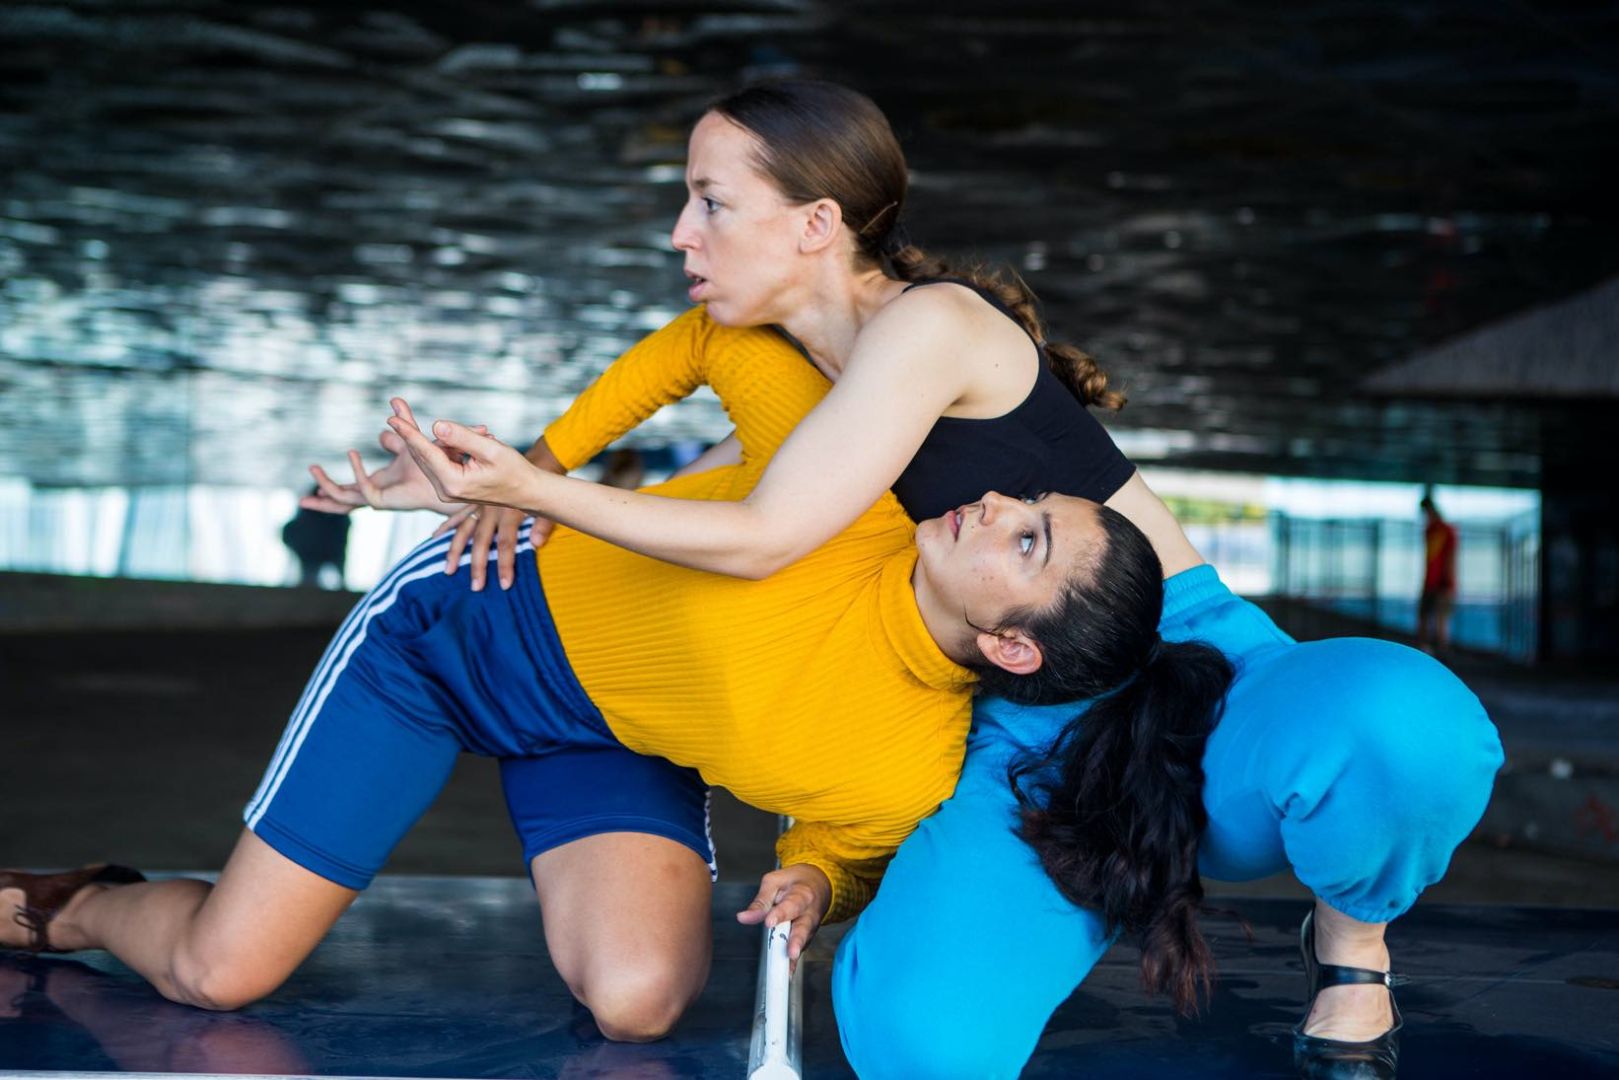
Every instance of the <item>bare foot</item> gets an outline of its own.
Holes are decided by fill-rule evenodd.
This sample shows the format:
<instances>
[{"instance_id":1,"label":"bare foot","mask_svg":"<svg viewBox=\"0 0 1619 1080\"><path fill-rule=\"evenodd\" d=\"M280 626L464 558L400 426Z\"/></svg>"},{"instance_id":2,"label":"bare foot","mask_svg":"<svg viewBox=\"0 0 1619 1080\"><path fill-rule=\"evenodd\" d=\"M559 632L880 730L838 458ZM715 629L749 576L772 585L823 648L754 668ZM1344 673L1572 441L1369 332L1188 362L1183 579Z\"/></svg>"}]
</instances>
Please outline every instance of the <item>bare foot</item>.
<instances>
[{"instance_id":1,"label":"bare foot","mask_svg":"<svg viewBox=\"0 0 1619 1080\"><path fill-rule=\"evenodd\" d=\"M24 892L19 888L0 888L0 948L23 949L30 947L32 933L17 921L25 901Z\"/></svg>"},{"instance_id":2,"label":"bare foot","mask_svg":"<svg viewBox=\"0 0 1619 1080\"><path fill-rule=\"evenodd\" d=\"M113 886L106 883L88 883L71 896L46 927L46 944L54 951L74 951L90 947L90 942L76 927L76 914L88 898ZM0 888L0 947L32 951L34 946L34 933L21 919L28 898L20 887Z\"/></svg>"}]
</instances>

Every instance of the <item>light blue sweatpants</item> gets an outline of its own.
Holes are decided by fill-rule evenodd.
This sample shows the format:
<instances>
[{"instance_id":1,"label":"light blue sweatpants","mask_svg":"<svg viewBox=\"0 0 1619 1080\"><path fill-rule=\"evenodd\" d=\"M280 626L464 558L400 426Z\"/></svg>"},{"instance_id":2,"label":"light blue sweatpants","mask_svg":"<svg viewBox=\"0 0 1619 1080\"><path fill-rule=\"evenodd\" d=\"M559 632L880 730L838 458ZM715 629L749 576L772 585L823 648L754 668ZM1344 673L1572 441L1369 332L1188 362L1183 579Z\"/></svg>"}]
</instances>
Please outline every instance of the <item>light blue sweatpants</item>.
<instances>
[{"instance_id":1,"label":"light blue sweatpants","mask_svg":"<svg viewBox=\"0 0 1619 1080\"><path fill-rule=\"evenodd\" d=\"M1477 698L1441 664L1410 648L1367 638L1295 643L1255 606L1232 595L1211 567L1201 566L1167 580L1162 632L1165 639L1210 641L1232 660L1238 673L1204 757L1207 824L1199 860L1206 876L1243 881L1290 869L1319 898L1356 919L1380 923L1401 915L1447 868L1451 854L1482 816L1502 755L1499 738ZM1051 1014L1084 979L1109 944L1098 915L1066 902L1046 876L1032 850L1015 835L1015 801L1007 781L1007 764L1027 747L1044 748L1074 713L1074 706L1032 708L986 698L977 707L962 777L954 794L903 843L873 901L840 943L833 971L834 1006L846 1055L861 1078L1015 1077L1026 1062Z\"/></svg>"}]
</instances>

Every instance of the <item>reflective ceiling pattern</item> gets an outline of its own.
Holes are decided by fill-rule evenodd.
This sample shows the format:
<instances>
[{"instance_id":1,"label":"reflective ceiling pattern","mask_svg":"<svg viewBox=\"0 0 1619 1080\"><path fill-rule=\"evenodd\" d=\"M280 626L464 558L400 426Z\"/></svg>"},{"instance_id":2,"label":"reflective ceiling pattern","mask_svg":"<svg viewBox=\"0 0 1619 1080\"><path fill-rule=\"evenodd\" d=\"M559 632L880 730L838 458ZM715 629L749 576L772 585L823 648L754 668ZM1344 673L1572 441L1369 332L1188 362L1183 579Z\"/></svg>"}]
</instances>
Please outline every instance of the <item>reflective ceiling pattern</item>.
<instances>
[{"instance_id":1,"label":"reflective ceiling pattern","mask_svg":"<svg viewBox=\"0 0 1619 1080\"><path fill-rule=\"evenodd\" d=\"M530 439L619 351L684 308L683 281L666 233L680 204L685 132L707 99L749 77L802 73L844 80L872 94L892 117L916 174L908 228L926 247L1008 261L1038 290L1055 333L1090 348L1133 399L1108 425L1140 461L1294 474L1533 485L1549 424L1515 402L1456 404L1375 400L1360 388L1365 376L1451 336L1587 287L1619 270L1619 5L1591 4L1312 2L1284 5L1179 0L1139 3L607 3L585 0L347 5L150 0L0 5L0 459L8 475L43 484L298 484L306 461L332 461L379 429L388 393L405 393L427 413L485 422L513 442ZM728 426L710 394L659 414L637 437L644 445L718 437Z\"/></svg>"}]
</instances>

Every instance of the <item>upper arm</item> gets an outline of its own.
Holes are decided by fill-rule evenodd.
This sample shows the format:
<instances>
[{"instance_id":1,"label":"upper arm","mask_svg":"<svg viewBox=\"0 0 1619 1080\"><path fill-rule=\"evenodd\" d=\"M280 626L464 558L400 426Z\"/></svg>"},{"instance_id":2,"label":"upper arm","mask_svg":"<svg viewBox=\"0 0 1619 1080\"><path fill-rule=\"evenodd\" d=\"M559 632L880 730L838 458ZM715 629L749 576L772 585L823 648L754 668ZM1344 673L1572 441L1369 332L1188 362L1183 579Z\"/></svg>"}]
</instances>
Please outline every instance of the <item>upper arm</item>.
<instances>
[{"instance_id":1,"label":"upper arm","mask_svg":"<svg viewBox=\"0 0 1619 1080\"><path fill-rule=\"evenodd\" d=\"M810 552L851 524L895 482L941 415L969 391L975 371L973 333L958 301L938 291L920 290L892 302L865 326L839 379L822 400L783 440L748 500L785 565Z\"/></svg>"},{"instance_id":2,"label":"upper arm","mask_svg":"<svg viewBox=\"0 0 1619 1080\"><path fill-rule=\"evenodd\" d=\"M741 445L737 434L734 430L726 438L710 447L671 475L670 479L693 475L726 466L738 464L741 460Z\"/></svg>"},{"instance_id":3,"label":"upper arm","mask_svg":"<svg viewBox=\"0 0 1619 1080\"><path fill-rule=\"evenodd\" d=\"M705 380L706 349L712 326L703 309L692 309L646 337L607 367L570 405L566 411L546 429L543 438L562 465L569 470L579 466L664 405L687 396Z\"/></svg>"}]
</instances>

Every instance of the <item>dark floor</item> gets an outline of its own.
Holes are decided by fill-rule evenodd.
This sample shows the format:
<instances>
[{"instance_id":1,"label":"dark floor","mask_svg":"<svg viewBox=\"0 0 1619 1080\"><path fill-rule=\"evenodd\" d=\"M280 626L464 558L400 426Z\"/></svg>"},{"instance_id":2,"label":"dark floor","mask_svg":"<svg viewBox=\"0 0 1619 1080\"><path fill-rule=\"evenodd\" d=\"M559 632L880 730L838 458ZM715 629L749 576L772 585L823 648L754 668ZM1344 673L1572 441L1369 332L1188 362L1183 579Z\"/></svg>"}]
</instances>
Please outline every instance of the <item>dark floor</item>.
<instances>
[{"instance_id":1,"label":"dark floor","mask_svg":"<svg viewBox=\"0 0 1619 1080\"><path fill-rule=\"evenodd\" d=\"M219 1015L167 1003L105 954L38 960L0 954L0 1076L40 1070L474 1077L740 1077L745 1073L758 938L722 913L749 895L747 884L721 885L716 902L714 972L705 991L671 1039L645 1046L606 1043L567 994L540 942L527 885L514 879L391 877L380 879L280 993L239 1013ZM1427 906L1401 922L1391 940L1409 980L1399 993L1406 1020L1401 1073L1408 1077L1600 1077L1619 1072L1619 913ZM1141 997L1134 950L1117 946L1053 1019L1026 1077L1287 1077L1293 1075L1289 1032L1300 1004L1295 905L1271 899L1242 905L1253 939L1229 916L1207 921L1221 973L1214 997L1198 1020L1177 1020L1164 1005ZM839 1047L828 1001L829 960L836 935L828 934L806 957L804 1072L814 1080L852 1075Z\"/></svg>"}]
</instances>

